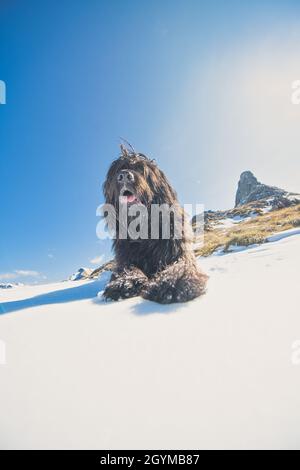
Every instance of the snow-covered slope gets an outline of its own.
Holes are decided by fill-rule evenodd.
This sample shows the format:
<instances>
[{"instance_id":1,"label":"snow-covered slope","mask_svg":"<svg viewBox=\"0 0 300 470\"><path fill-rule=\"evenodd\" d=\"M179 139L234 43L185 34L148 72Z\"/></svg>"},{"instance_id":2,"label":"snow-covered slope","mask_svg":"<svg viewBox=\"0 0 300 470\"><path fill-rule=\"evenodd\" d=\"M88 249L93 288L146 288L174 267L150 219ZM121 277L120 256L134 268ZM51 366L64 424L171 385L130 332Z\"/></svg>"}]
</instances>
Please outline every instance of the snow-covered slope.
<instances>
[{"instance_id":1,"label":"snow-covered slope","mask_svg":"<svg viewBox=\"0 0 300 470\"><path fill-rule=\"evenodd\" d=\"M81 280L88 279L91 274L93 270L92 269L81 267L83 268L79 268L77 272L76 272L70 276L69 280L76 281Z\"/></svg>"},{"instance_id":2,"label":"snow-covered slope","mask_svg":"<svg viewBox=\"0 0 300 470\"><path fill-rule=\"evenodd\" d=\"M20 283L0 283L0 289L9 289L21 286L24 286L24 284Z\"/></svg>"},{"instance_id":3,"label":"snow-covered slope","mask_svg":"<svg viewBox=\"0 0 300 470\"><path fill-rule=\"evenodd\" d=\"M148 448L161 449L184 448L300 448L300 367L297 360L296 341L300 339L300 292L299 288L300 236L296 231L283 238L242 252L206 258L201 261L202 266L211 276L207 295L188 304L164 306L138 299L105 304L95 297L107 281L108 272L99 281L72 281L44 286L24 287L0 292L0 340L6 344L6 365L0 365L0 448Z\"/></svg>"}]
</instances>

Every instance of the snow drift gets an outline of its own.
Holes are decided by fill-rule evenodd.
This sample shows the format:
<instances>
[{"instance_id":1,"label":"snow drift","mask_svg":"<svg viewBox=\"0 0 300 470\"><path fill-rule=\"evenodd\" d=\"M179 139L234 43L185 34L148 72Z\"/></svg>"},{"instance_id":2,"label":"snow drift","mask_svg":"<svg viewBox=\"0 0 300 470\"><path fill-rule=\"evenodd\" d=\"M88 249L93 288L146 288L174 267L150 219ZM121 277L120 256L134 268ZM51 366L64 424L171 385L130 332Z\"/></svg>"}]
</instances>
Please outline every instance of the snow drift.
<instances>
[{"instance_id":1,"label":"snow drift","mask_svg":"<svg viewBox=\"0 0 300 470\"><path fill-rule=\"evenodd\" d=\"M61 283L4 290L0 292L0 339L6 347L6 364L0 365L0 445L1 449L18 448L82 448L115 449L149 448L160 449L259 448L300 448L300 368L295 344L300 338L299 287L300 237L296 230L283 238L279 236L272 242L240 252L201 259L201 266L210 276L207 295L187 304L163 306L137 298L115 303L103 303L96 295L104 286L109 274L105 273L99 280Z\"/></svg>"}]
</instances>

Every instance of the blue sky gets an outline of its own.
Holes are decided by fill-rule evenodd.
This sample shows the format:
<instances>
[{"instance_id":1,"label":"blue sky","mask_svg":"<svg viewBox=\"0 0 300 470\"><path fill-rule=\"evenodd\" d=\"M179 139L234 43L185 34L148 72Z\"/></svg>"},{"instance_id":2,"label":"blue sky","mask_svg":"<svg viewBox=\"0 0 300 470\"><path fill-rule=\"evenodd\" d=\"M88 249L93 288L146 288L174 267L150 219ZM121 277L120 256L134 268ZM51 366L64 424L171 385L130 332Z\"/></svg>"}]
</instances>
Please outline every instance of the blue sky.
<instances>
[{"instance_id":1,"label":"blue sky","mask_svg":"<svg viewBox=\"0 0 300 470\"><path fill-rule=\"evenodd\" d=\"M108 243L96 239L96 208L102 201L101 185L110 162L118 153L119 136L125 137L140 151L155 157L177 190L182 203L204 203L206 208L224 208L233 206L235 188L241 171L251 168L265 182L299 191L299 140L300 106L290 105L291 83L300 78L299 51L300 27L300 5L298 1L171 1L63 0L59 1L1 1L0 12L0 79L6 82L8 103L0 106L0 158L1 192L0 281L42 282L65 278L81 266L92 266L91 260L102 255L108 256Z\"/></svg>"}]
</instances>

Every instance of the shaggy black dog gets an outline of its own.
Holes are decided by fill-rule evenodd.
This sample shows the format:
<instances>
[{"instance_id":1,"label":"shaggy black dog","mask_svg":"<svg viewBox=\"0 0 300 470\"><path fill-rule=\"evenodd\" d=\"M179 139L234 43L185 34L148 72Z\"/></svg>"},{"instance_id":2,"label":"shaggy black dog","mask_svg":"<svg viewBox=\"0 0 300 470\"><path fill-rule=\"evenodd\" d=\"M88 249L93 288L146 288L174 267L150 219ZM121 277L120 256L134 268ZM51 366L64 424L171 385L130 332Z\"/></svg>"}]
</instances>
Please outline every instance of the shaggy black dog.
<instances>
[{"instance_id":1,"label":"shaggy black dog","mask_svg":"<svg viewBox=\"0 0 300 470\"><path fill-rule=\"evenodd\" d=\"M158 167L154 161L135 151L121 146L121 156L111 164L103 187L106 203L111 205L115 208L116 218L116 235L114 241L116 268L103 294L106 299L116 300L140 295L144 298L164 304L175 302L184 302L194 299L205 292L207 276L198 269L192 247L192 232L189 224L183 224L184 213L178 202L176 194L164 174ZM147 227L148 239L132 237L128 231L126 240L120 236L121 227L120 210L125 207L126 214L132 204L142 205L149 216ZM159 218L159 233L157 238L153 239L151 230L150 213L153 204L165 204L173 208L168 222L170 231L167 239L163 234L163 220ZM178 226L181 231L178 238ZM128 223L132 220L129 214Z\"/></svg>"}]
</instances>

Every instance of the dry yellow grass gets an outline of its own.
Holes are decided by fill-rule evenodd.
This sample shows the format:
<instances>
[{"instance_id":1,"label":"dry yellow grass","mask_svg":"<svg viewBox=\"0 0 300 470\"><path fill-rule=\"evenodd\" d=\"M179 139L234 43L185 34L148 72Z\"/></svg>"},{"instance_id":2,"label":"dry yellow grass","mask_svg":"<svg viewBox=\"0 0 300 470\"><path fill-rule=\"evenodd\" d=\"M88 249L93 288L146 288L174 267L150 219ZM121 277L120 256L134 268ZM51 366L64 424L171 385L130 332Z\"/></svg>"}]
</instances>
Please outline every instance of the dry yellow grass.
<instances>
[{"instance_id":1,"label":"dry yellow grass","mask_svg":"<svg viewBox=\"0 0 300 470\"><path fill-rule=\"evenodd\" d=\"M221 247L226 251L230 250L230 246L247 246L253 244L257 244L264 243L269 236L275 233L300 226L300 204L291 207L282 209L259 215L251 219L240 223L235 226L227 228L215 228L204 233L204 245L195 251L198 256L208 256Z\"/></svg>"}]
</instances>

